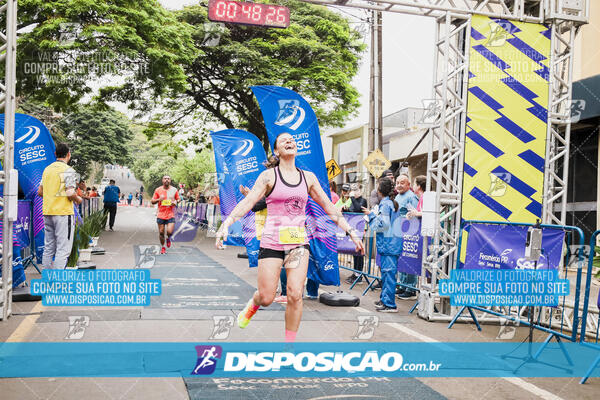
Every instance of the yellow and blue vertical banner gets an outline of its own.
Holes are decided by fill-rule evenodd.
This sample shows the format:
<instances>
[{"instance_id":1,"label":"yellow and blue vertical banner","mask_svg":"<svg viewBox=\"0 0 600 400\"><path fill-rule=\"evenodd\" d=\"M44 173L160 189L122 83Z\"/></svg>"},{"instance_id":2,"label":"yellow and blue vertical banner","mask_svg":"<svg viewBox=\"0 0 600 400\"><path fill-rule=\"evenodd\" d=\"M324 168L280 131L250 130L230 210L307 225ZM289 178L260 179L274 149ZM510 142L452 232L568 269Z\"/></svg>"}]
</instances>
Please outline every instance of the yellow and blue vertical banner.
<instances>
[{"instance_id":1,"label":"yellow and blue vertical banner","mask_svg":"<svg viewBox=\"0 0 600 400\"><path fill-rule=\"evenodd\" d=\"M529 23L478 16L473 16L472 21L464 166L462 216L464 220L506 221L524 223L532 223L541 218L542 211L546 141L548 117L550 40L552 29L542 24Z\"/></svg>"}]
</instances>

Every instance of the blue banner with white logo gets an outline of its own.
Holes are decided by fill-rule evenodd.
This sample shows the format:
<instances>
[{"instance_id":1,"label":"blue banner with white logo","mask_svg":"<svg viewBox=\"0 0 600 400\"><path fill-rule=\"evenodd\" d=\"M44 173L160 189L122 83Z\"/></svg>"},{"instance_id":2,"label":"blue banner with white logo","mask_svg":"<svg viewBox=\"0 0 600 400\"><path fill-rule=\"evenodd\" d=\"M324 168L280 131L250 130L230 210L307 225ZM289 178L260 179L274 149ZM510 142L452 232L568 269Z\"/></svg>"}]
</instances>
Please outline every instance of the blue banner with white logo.
<instances>
[{"instance_id":1,"label":"blue banner with white logo","mask_svg":"<svg viewBox=\"0 0 600 400\"><path fill-rule=\"evenodd\" d=\"M216 168L219 178L219 191L221 215L226 218L237 204L245 197L239 190L240 185L248 188L252 188L261 172L265 170L266 155L259 139L254 135L246 131L234 129L229 129L211 133L215 157ZM246 246L251 268L258 265L258 254L260 243L257 237L257 231L255 213L249 212L244 218L231 226L226 244L238 246Z\"/></svg>"},{"instance_id":2,"label":"blue banner with white logo","mask_svg":"<svg viewBox=\"0 0 600 400\"><path fill-rule=\"evenodd\" d=\"M30 235L31 205L31 201L27 200L18 200L18 208L17 219L13 224L13 287L16 287L25 281L26 279L21 253L23 248L27 248L30 244ZM0 243L2 243L2 234L3 222L0 217ZM0 267L0 278L2 275Z\"/></svg>"},{"instance_id":3,"label":"blue banner with white logo","mask_svg":"<svg viewBox=\"0 0 600 400\"><path fill-rule=\"evenodd\" d=\"M289 89L276 86L252 86L252 90L259 103L272 149L278 134L289 133L294 137L297 145L296 166L301 169L313 172L316 176L323 190L330 197L329 184L317 118L309 103L297 93ZM339 275L336 236L336 225L320 206L309 196L306 208L307 219L306 224L309 237L311 254L308 271L308 278L326 285L339 285Z\"/></svg>"},{"instance_id":4,"label":"blue banner with white logo","mask_svg":"<svg viewBox=\"0 0 600 400\"><path fill-rule=\"evenodd\" d=\"M491 224L472 224L469 228L465 260L463 268L468 269L557 269L561 262L564 238L564 231L558 229L542 228L542 254L538 262L530 261L525 258L525 246L528 227L524 226L514 226Z\"/></svg>"},{"instance_id":5,"label":"blue banner with white logo","mask_svg":"<svg viewBox=\"0 0 600 400\"><path fill-rule=\"evenodd\" d=\"M38 262L41 262L44 246L43 199L36 194L41 183L43 171L47 166L56 161L55 154L55 144L49 131L41 121L29 115L17 113L15 117L15 147L14 164L19 173L19 184L27 199L31 200L33 204L33 231L36 255ZM4 130L4 114L0 114L0 127Z\"/></svg>"},{"instance_id":6,"label":"blue banner with white logo","mask_svg":"<svg viewBox=\"0 0 600 400\"><path fill-rule=\"evenodd\" d=\"M364 387L369 382L382 385L389 381L385 378L428 377L432 378L459 377L513 378L518 377L556 377L573 378L583 376L599 354L578 343L563 342L560 346L548 346L543 342L534 342L529 346L514 342L439 342L431 343L409 342L297 342L292 344L275 342L203 342L198 343L162 342L72 342L68 343L36 342L5 342L0 347L0 378L46 377L186 377L209 378L212 384L203 393L202 398L255 398L256 388L265 388L298 393L308 391L324 382L339 382L329 393L344 393L344 398L403 398L399 395L373 396L371 392L361 396L347 396L349 381L353 386ZM600 377L600 368L589 370L589 376ZM541 350L538 360L532 360L531 355ZM322 399L320 392L312 397ZM284 398L283 396L270 396L267 398ZM340 396L330 396L324 398L343 398ZM285 398L309 398L297 396ZM569 361L564 356L569 353Z\"/></svg>"}]
</instances>

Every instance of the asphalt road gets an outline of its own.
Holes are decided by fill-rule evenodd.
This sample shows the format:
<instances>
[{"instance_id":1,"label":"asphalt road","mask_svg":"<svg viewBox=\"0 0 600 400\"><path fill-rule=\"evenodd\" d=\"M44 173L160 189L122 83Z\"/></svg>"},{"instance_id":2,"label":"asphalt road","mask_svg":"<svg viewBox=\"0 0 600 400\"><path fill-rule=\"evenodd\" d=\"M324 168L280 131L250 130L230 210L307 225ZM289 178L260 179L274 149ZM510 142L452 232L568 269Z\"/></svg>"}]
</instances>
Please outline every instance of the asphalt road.
<instances>
[{"instance_id":1,"label":"asphalt road","mask_svg":"<svg viewBox=\"0 0 600 400\"><path fill-rule=\"evenodd\" d=\"M69 342L69 317L89 316L89 323L78 342L206 342L214 335L217 321L235 315L256 287L257 270L248 268L247 261L237 258L240 248L230 247L224 251L214 250L213 240L200 233L193 243L176 243L166 256L155 255L158 242L154 208L121 206L118 210L114 232L103 232L99 244L106 249L106 255L92 256L99 269L133 268L142 263L151 268L152 276L162 278L163 294L146 307L42 307L40 303L14 303L14 317L0 323L0 340L11 342ZM264 382L250 390L239 384L227 384L224 390L215 379L168 378L17 378L0 380L0 391L2 399L216 399L338 399L342 398L385 399L596 399L600 388L600 378L593 378L585 385L579 385L576 379L555 378L515 379L487 378L468 379L462 378L386 378L367 380L355 378L343 382L303 384ZM472 324L458 324L450 331L445 323L430 323L408 313L413 302L398 301L400 312L396 314L377 314L372 303L378 298L379 292L373 292L361 297L360 307L334 308L309 300L305 301L303 319L297 340L304 342L358 342L359 317L376 316L380 321L371 338L362 341L411 343L441 341L494 341L498 332L498 326L487 325L480 333ZM276 342L284 340L283 306L276 304L260 311L245 331L233 326L221 340L235 342ZM119 177L120 170L106 174L115 178L123 191L139 188L139 181ZM522 341L528 331L520 327L512 341ZM358 285L352 292L360 296L365 286ZM542 341L546 336L536 332L535 340ZM27 269L28 279L40 277ZM342 283L342 289L348 290L348 285ZM321 287L326 291L336 288ZM342 271L342 280L348 275Z\"/></svg>"}]
</instances>

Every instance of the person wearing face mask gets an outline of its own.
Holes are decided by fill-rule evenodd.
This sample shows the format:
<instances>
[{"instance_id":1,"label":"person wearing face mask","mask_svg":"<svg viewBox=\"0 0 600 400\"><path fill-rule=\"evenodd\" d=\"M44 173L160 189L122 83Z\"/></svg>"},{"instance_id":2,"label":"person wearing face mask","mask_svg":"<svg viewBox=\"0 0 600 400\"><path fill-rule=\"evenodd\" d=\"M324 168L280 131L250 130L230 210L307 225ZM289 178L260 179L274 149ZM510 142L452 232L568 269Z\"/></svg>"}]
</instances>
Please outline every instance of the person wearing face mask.
<instances>
[{"instance_id":1,"label":"person wearing face mask","mask_svg":"<svg viewBox=\"0 0 600 400\"><path fill-rule=\"evenodd\" d=\"M406 217L408 212L416 208L418 204L419 199L411 189L409 176L402 174L398 176L396 183L396 190L398 194L396 195L395 200L398 205L398 217L402 218ZM400 286L396 293L398 298L404 300L415 299L417 295L415 291L404 286ZM413 287L415 287L417 283L417 275L409 274L402 272L399 275L399 283Z\"/></svg>"},{"instance_id":2,"label":"person wearing face mask","mask_svg":"<svg viewBox=\"0 0 600 400\"><path fill-rule=\"evenodd\" d=\"M341 194L341 196L335 205L335 207L339 209L344 212L348 212L350 208L351 204L350 191L350 185L346 183L342 185Z\"/></svg>"},{"instance_id":3,"label":"person wearing face mask","mask_svg":"<svg viewBox=\"0 0 600 400\"><path fill-rule=\"evenodd\" d=\"M300 324L302 313L302 294L307 275L309 256L308 238L305 227L306 219L305 207L309 196L332 218L343 231L349 234L359 253L364 251L362 241L343 217L341 212L331 202L313 173L296 168L295 161L297 150L296 141L290 133L282 133L276 138L273 148L273 155L266 164L267 169L261 173L253 187L247 195L232 211L217 232L215 244L218 250L223 248L223 242L227 237L229 227L238 220L244 217L261 198L266 197L267 216L261 239L258 260L258 275L257 290L236 319L240 328L245 328L261 306L269 306L274 300L282 267L286 268L287 282L287 300L285 316L285 342L294 342Z\"/></svg>"}]
</instances>

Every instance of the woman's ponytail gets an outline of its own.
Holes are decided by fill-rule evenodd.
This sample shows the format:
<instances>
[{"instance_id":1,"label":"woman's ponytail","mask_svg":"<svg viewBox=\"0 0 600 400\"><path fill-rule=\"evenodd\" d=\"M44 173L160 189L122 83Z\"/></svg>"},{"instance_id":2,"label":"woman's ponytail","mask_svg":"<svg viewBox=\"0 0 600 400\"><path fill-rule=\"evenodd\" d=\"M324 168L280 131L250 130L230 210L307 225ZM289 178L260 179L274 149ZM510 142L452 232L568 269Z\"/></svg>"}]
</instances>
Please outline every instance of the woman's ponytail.
<instances>
[{"instance_id":1,"label":"woman's ponytail","mask_svg":"<svg viewBox=\"0 0 600 400\"><path fill-rule=\"evenodd\" d=\"M272 154L264 164L264 165L267 169L274 168L278 166L279 166L280 160L275 154Z\"/></svg>"}]
</instances>

